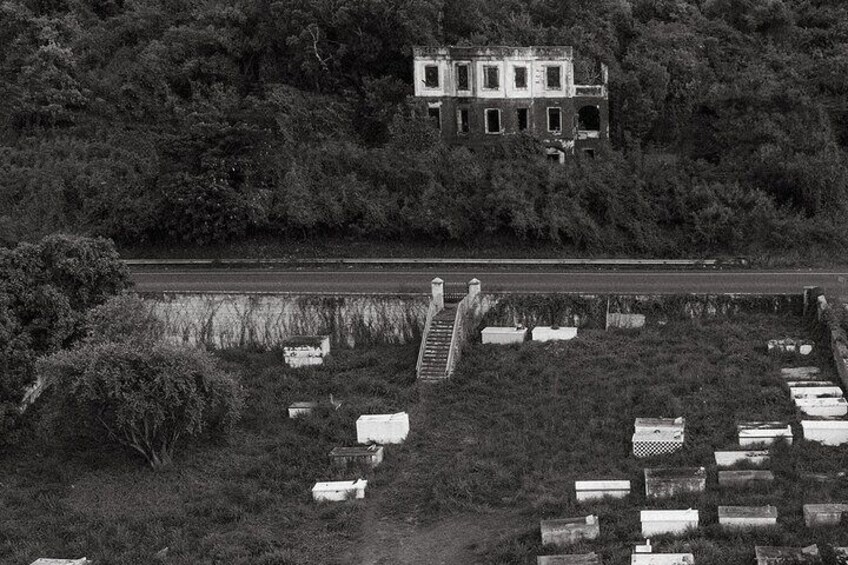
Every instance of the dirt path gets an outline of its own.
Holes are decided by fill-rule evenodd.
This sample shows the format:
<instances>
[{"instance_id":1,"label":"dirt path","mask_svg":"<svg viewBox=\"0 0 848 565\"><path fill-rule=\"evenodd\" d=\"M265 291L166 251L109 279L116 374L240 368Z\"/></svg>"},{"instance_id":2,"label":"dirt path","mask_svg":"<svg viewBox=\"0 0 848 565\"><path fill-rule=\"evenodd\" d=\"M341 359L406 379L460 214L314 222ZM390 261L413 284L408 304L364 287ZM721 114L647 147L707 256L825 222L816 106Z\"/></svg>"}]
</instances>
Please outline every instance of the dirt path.
<instances>
[{"instance_id":1,"label":"dirt path","mask_svg":"<svg viewBox=\"0 0 848 565\"><path fill-rule=\"evenodd\" d=\"M363 525L363 537L353 552L346 557L345 562L351 565L471 565L483 562L474 551L481 543L518 533L528 527L526 520L506 512L495 512L483 514L459 514L450 516L434 524L421 526L395 518L380 518L378 504L374 504L367 512Z\"/></svg>"}]
</instances>

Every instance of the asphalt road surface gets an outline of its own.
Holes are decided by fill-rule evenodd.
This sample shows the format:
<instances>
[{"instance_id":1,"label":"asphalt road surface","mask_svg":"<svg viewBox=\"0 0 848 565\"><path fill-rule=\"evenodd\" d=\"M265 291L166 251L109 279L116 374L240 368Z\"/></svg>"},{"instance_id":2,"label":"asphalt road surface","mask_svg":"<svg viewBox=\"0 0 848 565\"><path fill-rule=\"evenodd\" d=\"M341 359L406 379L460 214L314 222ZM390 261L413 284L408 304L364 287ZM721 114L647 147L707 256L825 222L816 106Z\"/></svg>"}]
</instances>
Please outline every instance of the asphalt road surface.
<instances>
[{"instance_id":1,"label":"asphalt road surface","mask_svg":"<svg viewBox=\"0 0 848 565\"><path fill-rule=\"evenodd\" d=\"M222 292L363 293L429 293L430 281L438 275L450 286L478 277L484 292L513 292L536 293L567 292L594 293L747 293L772 294L801 292L804 286L819 286L842 295L848 270L773 271L721 270L697 271L573 271L550 272L539 270L512 271L477 269L447 270L443 268L404 270L383 269L367 270L357 268L334 270L259 270L207 269L157 270L136 268L131 273L139 292Z\"/></svg>"}]
</instances>

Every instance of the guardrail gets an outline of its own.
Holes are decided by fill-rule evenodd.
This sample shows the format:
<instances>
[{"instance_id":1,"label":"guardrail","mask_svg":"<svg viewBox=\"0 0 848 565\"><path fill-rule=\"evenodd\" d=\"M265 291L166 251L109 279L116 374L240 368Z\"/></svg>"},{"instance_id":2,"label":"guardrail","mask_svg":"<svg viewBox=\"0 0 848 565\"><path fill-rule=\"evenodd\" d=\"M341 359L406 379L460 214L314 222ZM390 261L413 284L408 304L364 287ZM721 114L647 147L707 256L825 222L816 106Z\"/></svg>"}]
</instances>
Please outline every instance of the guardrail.
<instances>
[{"instance_id":1,"label":"guardrail","mask_svg":"<svg viewBox=\"0 0 848 565\"><path fill-rule=\"evenodd\" d=\"M424 329L422 335L416 367L416 377L420 377L421 367L425 350L426 341L432 322L433 318L439 311L438 307L435 301L431 298L425 323Z\"/></svg>"},{"instance_id":2,"label":"guardrail","mask_svg":"<svg viewBox=\"0 0 848 565\"><path fill-rule=\"evenodd\" d=\"M521 258L331 258L301 259L237 259L124 259L123 264L132 267L147 267L190 266L210 267L221 266L291 266L314 265L403 265L409 266L426 265L499 265L530 266L534 265L551 266L599 266L620 267L647 266L692 267L748 266L748 260L743 258L727 259L590 259L550 258L525 259Z\"/></svg>"}]
</instances>

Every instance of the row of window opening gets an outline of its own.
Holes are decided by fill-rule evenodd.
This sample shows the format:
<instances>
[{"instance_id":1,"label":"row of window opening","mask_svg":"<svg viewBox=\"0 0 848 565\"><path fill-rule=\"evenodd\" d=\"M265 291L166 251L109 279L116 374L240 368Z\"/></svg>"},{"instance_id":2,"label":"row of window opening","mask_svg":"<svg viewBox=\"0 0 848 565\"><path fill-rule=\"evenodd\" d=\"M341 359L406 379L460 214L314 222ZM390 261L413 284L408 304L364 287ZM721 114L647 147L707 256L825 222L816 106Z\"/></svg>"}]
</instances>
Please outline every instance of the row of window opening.
<instances>
[{"instance_id":1,"label":"row of window opening","mask_svg":"<svg viewBox=\"0 0 848 565\"><path fill-rule=\"evenodd\" d=\"M581 131L598 131L600 127L600 113L598 108L594 106L585 106L579 109L577 117L577 128ZM484 110L485 133L496 134L503 132L501 116L502 109L490 108ZM547 131L558 135L562 130L562 109L557 107L548 107L547 112ZM457 112L457 134L462 135L470 133L470 116L468 108L459 108ZM517 108L516 113L516 130L525 131L529 129L529 108ZM439 107L430 107L427 112L441 130L441 115Z\"/></svg>"},{"instance_id":2,"label":"row of window opening","mask_svg":"<svg viewBox=\"0 0 848 565\"><path fill-rule=\"evenodd\" d=\"M483 89L488 90L498 90L500 86L500 67L496 65L483 65L482 69L483 75ZM545 84L547 90L562 90L562 67L558 65L547 65L545 69ZM455 78L457 91L470 91L470 73L469 64L455 64ZM440 87L440 74L438 65L424 65L424 77L425 87L435 89ZM528 88L527 66L513 66L513 84L515 89L523 90Z\"/></svg>"},{"instance_id":3,"label":"row of window opening","mask_svg":"<svg viewBox=\"0 0 848 565\"><path fill-rule=\"evenodd\" d=\"M498 134L503 133L502 114L502 109L484 109L484 116L485 134ZM547 128L550 133L560 134L562 130L562 109L554 107L547 108ZM469 109L460 107L457 111L457 132L460 136L470 133L470 118ZM516 113L516 130L526 132L529 128L529 108L517 108ZM441 113L439 107L432 107L427 110L429 115L441 130Z\"/></svg>"}]
</instances>

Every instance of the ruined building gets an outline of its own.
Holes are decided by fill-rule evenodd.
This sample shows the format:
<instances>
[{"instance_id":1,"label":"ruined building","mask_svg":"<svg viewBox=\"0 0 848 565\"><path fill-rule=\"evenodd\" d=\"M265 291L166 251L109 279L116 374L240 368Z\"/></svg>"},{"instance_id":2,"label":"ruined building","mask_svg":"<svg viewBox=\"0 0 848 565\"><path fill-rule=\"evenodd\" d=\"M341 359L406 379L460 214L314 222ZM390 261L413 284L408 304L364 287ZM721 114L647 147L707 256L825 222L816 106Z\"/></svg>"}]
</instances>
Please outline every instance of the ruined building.
<instances>
[{"instance_id":1,"label":"ruined building","mask_svg":"<svg viewBox=\"0 0 848 565\"><path fill-rule=\"evenodd\" d=\"M603 65L575 65L572 47L413 47L415 96L426 104L429 114L447 141L472 146L480 146L499 142L505 136L526 133L544 142L550 158L562 161L567 153L584 150L592 155L600 142L608 137L607 68Z\"/></svg>"}]
</instances>

